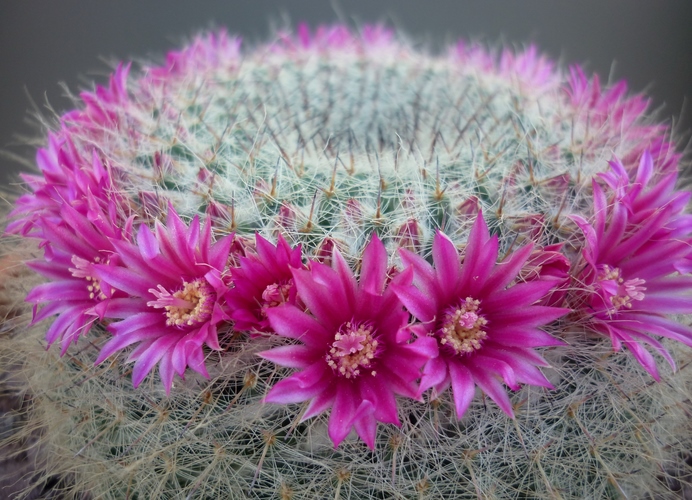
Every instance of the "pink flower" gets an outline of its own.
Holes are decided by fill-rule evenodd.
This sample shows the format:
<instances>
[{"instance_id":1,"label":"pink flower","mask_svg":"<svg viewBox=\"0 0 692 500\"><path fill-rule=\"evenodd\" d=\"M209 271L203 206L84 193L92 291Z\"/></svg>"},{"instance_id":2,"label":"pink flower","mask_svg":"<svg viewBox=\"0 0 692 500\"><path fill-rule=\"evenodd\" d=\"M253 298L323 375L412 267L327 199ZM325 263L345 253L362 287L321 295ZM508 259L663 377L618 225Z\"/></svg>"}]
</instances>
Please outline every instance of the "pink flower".
<instances>
[{"instance_id":1,"label":"pink flower","mask_svg":"<svg viewBox=\"0 0 692 500\"><path fill-rule=\"evenodd\" d=\"M611 188L618 200L627 211L627 223L631 225L640 225L665 210L667 222L659 227L657 234L652 235L652 239L670 238L690 235L692 231L692 215L684 213L692 195L689 191L679 191L675 190L678 179L677 171L669 171L667 166L656 168L650 151L646 150L641 157L637 170L632 173L628 172L620 161L616 159L610 162L611 170L598 176ZM594 189L594 195L598 197L599 209L605 216L605 210L601 207L605 206L604 194L598 185Z\"/></svg>"},{"instance_id":2,"label":"pink flower","mask_svg":"<svg viewBox=\"0 0 692 500\"><path fill-rule=\"evenodd\" d=\"M101 317L121 319L108 325L114 337L104 345L96 362L100 363L116 352L132 344L139 344L130 354L128 360L135 361L132 377L133 384L136 388L158 362L160 378L169 394L175 373L183 377L187 366L203 375L208 376L205 366L203 345L219 351L218 325L227 318L224 308L223 297L227 288L224 278L232 236L226 237L212 245L211 226L208 222L200 232L199 218L195 215L188 228L173 209L170 205L166 226L157 222L154 233L144 224L137 233L137 245L121 241L113 242L122 264L117 266L94 265L99 280L126 296L100 303L96 310Z\"/></svg>"},{"instance_id":3,"label":"pink flower","mask_svg":"<svg viewBox=\"0 0 692 500\"><path fill-rule=\"evenodd\" d=\"M110 78L108 87L97 85L94 92L81 92L80 96L84 105L81 109L73 110L62 116L63 123L68 129L73 127L81 133L88 132L92 138L98 138L111 128L117 129L130 102L127 87L127 82L131 65L120 63Z\"/></svg>"},{"instance_id":4,"label":"pink flower","mask_svg":"<svg viewBox=\"0 0 692 500\"><path fill-rule=\"evenodd\" d=\"M498 240L496 236L491 237L481 213L473 226L462 262L454 245L441 231L436 234L433 243L433 266L416 254L400 249L406 269L393 280L391 287L411 313L422 323L417 329L439 343L439 356L429 360L424 369L419 392L434 388L433 398L451 385L458 418L462 417L473 399L476 384L512 418L512 406L500 380L514 390L518 390L520 382L545 387L552 387L536 366L548 366L544 359L534 351L535 347L561 345L561 341L539 329L569 311L555 307L536 305L557 283L552 280L536 280L507 287L519 274L532 251L530 244L511 254L504 262L497 264Z\"/></svg>"},{"instance_id":5,"label":"pink flower","mask_svg":"<svg viewBox=\"0 0 692 500\"><path fill-rule=\"evenodd\" d=\"M611 163L612 171L602 176L613 191L613 198L609 205L602 187L594 180L593 184L595 213L592 225L580 216L573 215L572 219L579 225L585 236L584 261L577 266L581 271L577 278L580 288L568 297L573 308L579 311L591 329L609 337L616 352L624 345L656 380L660 378L654 358L641 344L647 344L665 358L674 370L674 361L665 348L651 334L672 338L692 347L692 329L666 318L664 314L692 314L692 277L678 274L689 267L692 225L690 216L682 213L691 193L674 191L676 174L665 174L650 186L655 176L651 156L646 153L642 158L634 183L630 181L627 173L618 162Z\"/></svg>"},{"instance_id":6,"label":"pink flower","mask_svg":"<svg viewBox=\"0 0 692 500\"><path fill-rule=\"evenodd\" d=\"M381 25L364 25L360 33L352 33L347 26L339 24L328 26L319 26L312 34L308 24L300 23L295 34L287 33L280 33L277 42L272 48L274 52L296 54L323 53L331 51L339 51L346 53L358 54L368 52L388 53L398 49L393 42L393 31Z\"/></svg>"},{"instance_id":7,"label":"pink flower","mask_svg":"<svg viewBox=\"0 0 692 500\"><path fill-rule=\"evenodd\" d=\"M657 157L663 160L661 167L670 172L676 170L680 156L675 153L675 146L666 138L667 130L666 125L652 124L643 118L649 105L649 99L642 95L628 95L626 82L622 81L602 90L598 74L589 80L578 65L570 66L570 77L565 90L576 113L574 124L584 128L583 149L596 151L602 148L611 149L611 144L628 145L628 153L623 159L628 170L636 166L636 161L646 149L657 150Z\"/></svg>"},{"instance_id":8,"label":"pink flower","mask_svg":"<svg viewBox=\"0 0 692 500\"><path fill-rule=\"evenodd\" d=\"M146 81L157 84L162 84L174 77L189 75L214 70L230 69L238 65L240 61L240 55L241 39L236 37L230 37L224 29L202 36L196 36L188 46L180 50L167 52L166 61L162 67L154 67L148 69L145 77Z\"/></svg>"},{"instance_id":9,"label":"pink flower","mask_svg":"<svg viewBox=\"0 0 692 500\"><path fill-rule=\"evenodd\" d=\"M554 70L554 63L544 56L539 53L537 47L532 44L527 47L525 51L517 53L508 49L503 50L498 64L500 73L510 78L515 78L524 85L525 90L534 88L543 89L549 86L556 85L559 81L559 77Z\"/></svg>"},{"instance_id":10,"label":"pink flower","mask_svg":"<svg viewBox=\"0 0 692 500\"><path fill-rule=\"evenodd\" d=\"M556 306L562 306L570 286L570 261L561 253L562 243L535 248L529 257L519 275L520 280L525 282L537 280L551 280L553 283L553 288L547 293L545 297L538 302L539 305Z\"/></svg>"},{"instance_id":11,"label":"pink flower","mask_svg":"<svg viewBox=\"0 0 692 500\"><path fill-rule=\"evenodd\" d=\"M301 252L300 246L292 249L280 234L276 247L256 233L256 252L239 258L239 267L232 269L233 287L226 293L226 300L229 307L231 319L235 322L234 329L258 332L270 332L267 310L285 303L296 304L296 291L293 281L291 269L302 267Z\"/></svg>"},{"instance_id":12,"label":"pink flower","mask_svg":"<svg viewBox=\"0 0 692 500\"><path fill-rule=\"evenodd\" d=\"M71 343L76 343L80 335L86 335L97 318L96 306L105 300L118 296L118 292L101 282L95 270L95 265L112 266L118 261L113 242L130 236L132 220L128 220L122 230L107 222L108 218L96 207L92 207L90 220L69 205L64 205L59 213L61 221L57 222L47 218L40 221L45 259L27 263L28 267L53 281L36 286L28 295L26 300L35 304L32 323L36 323L54 315L58 316L46 332L46 339L50 347L56 340L61 340L61 355L64 355ZM46 305L38 312L37 306L42 303Z\"/></svg>"},{"instance_id":13,"label":"pink flower","mask_svg":"<svg viewBox=\"0 0 692 500\"><path fill-rule=\"evenodd\" d=\"M123 224L126 217L118 212L123 208L119 201L121 197L115 191L109 166L103 163L94 149L87 159L77 149L66 130L48 136L48 146L37 151L36 159L43 176L21 174L22 178L33 192L22 195L16 202L16 207L7 217L12 220L6 228L7 233L39 238L43 238L42 227L42 220L49 220L56 224L61 220L60 212L63 205L69 205L83 215L98 208L110 210L109 216Z\"/></svg>"},{"instance_id":14,"label":"pink flower","mask_svg":"<svg viewBox=\"0 0 692 500\"><path fill-rule=\"evenodd\" d=\"M331 408L328 431L334 445L338 446L353 427L370 449L374 448L377 422L399 424L395 394L417 398L416 380L420 377L420 368L436 351L435 343L425 338L411 342L407 325L409 317L391 288L386 288L387 255L383 245L374 235L364 252L360 280L356 279L338 250L334 250L332 267L313 261L309 270L293 268L292 272L299 298L307 305L309 313L289 303L267 310L271 326L279 336L297 340L302 343L284 346L259 353L262 357L282 366L300 369L296 373L277 383L265 398L266 402L285 404L311 400L302 418L306 420Z\"/></svg>"}]
</instances>

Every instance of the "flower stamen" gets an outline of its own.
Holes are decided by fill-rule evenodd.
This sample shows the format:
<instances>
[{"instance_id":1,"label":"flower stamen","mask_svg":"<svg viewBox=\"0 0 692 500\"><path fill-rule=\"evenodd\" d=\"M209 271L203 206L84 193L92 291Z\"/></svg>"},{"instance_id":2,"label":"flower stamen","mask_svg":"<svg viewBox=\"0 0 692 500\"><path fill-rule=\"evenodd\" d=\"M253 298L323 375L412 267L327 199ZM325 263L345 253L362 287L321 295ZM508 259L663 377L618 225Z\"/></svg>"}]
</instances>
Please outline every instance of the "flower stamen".
<instances>
[{"instance_id":1,"label":"flower stamen","mask_svg":"<svg viewBox=\"0 0 692 500\"><path fill-rule=\"evenodd\" d=\"M183 288L172 294L159 284L156 289L148 289L158 300L146 302L149 307L165 309L167 318L166 322L167 326L190 326L203 323L211 318L214 303L216 299L216 295L213 289L207 281L200 279L190 282L184 282Z\"/></svg>"},{"instance_id":2,"label":"flower stamen","mask_svg":"<svg viewBox=\"0 0 692 500\"><path fill-rule=\"evenodd\" d=\"M282 284L276 283L271 284L266 287L262 294L262 299L261 312L266 318L266 310L269 308L278 306L289 301L291 290L293 286L293 280L291 279Z\"/></svg>"},{"instance_id":3,"label":"flower stamen","mask_svg":"<svg viewBox=\"0 0 692 500\"><path fill-rule=\"evenodd\" d=\"M626 280L622 277L620 268L613 268L607 265L603 265L598 277L603 294L610 302L615 312L623 308L632 309L632 300L642 301L645 297L646 287L642 286L647 282L644 279L637 278Z\"/></svg>"},{"instance_id":4,"label":"flower stamen","mask_svg":"<svg viewBox=\"0 0 692 500\"><path fill-rule=\"evenodd\" d=\"M483 340L487 337L487 333L481 328L487 324L487 320L482 316L478 314L480 301L476 300L471 297L468 297L458 305L460 306L448 308L443 317L442 326L439 331L441 344L449 346L458 354L465 354L470 353L480 348Z\"/></svg>"},{"instance_id":5,"label":"flower stamen","mask_svg":"<svg viewBox=\"0 0 692 500\"><path fill-rule=\"evenodd\" d=\"M330 350L326 357L327 364L338 374L348 379L360 375L360 368L370 368L371 362L374 358L378 347L378 341L373 338L373 327L366 324L357 325L353 322L346 322L336 334ZM371 375L375 376L376 372L372 369Z\"/></svg>"},{"instance_id":6,"label":"flower stamen","mask_svg":"<svg viewBox=\"0 0 692 500\"><path fill-rule=\"evenodd\" d=\"M99 278L95 276L92 267L93 264L108 264L109 260L107 259L102 261L101 257L95 257L93 263L76 255L73 255L71 261L75 267L69 269L73 277L78 278L83 278L88 282L87 289L89 293L89 299L101 301L107 298L106 294L101 290L101 282ZM111 293L115 290L111 289Z\"/></svg>"}]
</instances>

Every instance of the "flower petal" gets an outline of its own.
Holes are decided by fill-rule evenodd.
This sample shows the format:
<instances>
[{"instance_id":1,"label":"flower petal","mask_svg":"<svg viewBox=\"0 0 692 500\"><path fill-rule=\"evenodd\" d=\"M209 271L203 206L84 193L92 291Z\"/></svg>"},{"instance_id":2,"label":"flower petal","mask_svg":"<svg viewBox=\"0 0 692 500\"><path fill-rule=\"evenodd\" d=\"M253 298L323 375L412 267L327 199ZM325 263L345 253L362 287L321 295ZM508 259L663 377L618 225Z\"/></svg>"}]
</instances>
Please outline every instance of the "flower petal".
<instances>
[{"instance_id":1,"label":"flower petal","mask_svg":"<svg viewBox=\"0 0 692 500\"><path fill-rule=\"evenodd\" d=\"M339 381L335 398L330 415L328 427L328 433L336 449L349 433L352 427L356 409L356 400L352 384L348 382Z\"/></svg>"},{"instance_id":2,"label":"flower petal","mask_svg":"<svg viewBox=\"0 0 692 500\"><path fill-rule=\"evenodd\" d=\"M376 295L382 294L384 290L387 268L387 254L383 244L374 232L370 242L365 249L362 261L360 281L360 289Z\"/></svg>"},{"instance_id":3,"label":"flower petal","mask_svg":"<svg viewBox=\"0 0 692 500\"><path fill-rule=\"evenodd\" d=\"M267 314L271 327L278 335L302 341L306 344L314 347L325 346L331 340L332 336L316 319L290 304L285 304L280 306L268 309Z\"/></svg>"},{"instance_id":4,"label":"flower petal","mask_svg":"<svg viewBox=\"0 0 692 500\"><path fill-rule=\"evenodd\" d=\"M448 363L449 374L451 382L457 418L461 419L471 403L475 395L475 384L471 372L461 363L455 360Z\"/></svg>"},{"instance_id":5,"label":"flower petal","mask_svg":"<svg viewBox=\"0 0 692 500\"><path fill-rule=\"evenodd\" d=\"M316 355L314 350L302 345L287 345L256 353L261 357L281 366L292 368L305 368L315 361Z\"/></svg>"}]
</instances>

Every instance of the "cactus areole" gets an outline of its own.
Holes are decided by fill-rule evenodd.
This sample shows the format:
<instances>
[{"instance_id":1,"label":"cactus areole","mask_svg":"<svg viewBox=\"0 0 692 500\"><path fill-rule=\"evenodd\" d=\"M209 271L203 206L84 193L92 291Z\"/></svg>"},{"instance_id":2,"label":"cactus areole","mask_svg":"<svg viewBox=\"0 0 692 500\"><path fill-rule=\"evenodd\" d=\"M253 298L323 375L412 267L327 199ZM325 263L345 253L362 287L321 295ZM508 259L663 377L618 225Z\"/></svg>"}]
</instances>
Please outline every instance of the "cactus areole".
<instances>
[{"instance_id":1,"label":"cactus areole","mask_svg":"<svg viewBox=\"0 0 692 500\"><path fill-rule=\"evenodd\" d=\"M190 497L331 498L349 491L353 498L408 497L463 498L466 484L477 494L559 498L558 491L580 497L628 489L623 461L633 451L605 452L594 466L546 461L554 442L570 455L605 443L574 437L585 434L580 408L607 393L642 394L653 379L675 378L676 357L689 355L692 331L678 314L692 314L692 215L685 213L691 193L678 188L679 155L666 127L648 119L646 97L627 94L625 83L603 86L576 66L563 70L531 48L496 51L462 41L440 56L418 51L381 26L308 28L301 25L295 34L281 32L269 43L247 49L223 31L198 37L157 66L119 64L107 84L81 94L75 110L62 115L36 156L41 175L22 174L28 192L17 199L6 233L38 241L37 258L27 265L46 280L27 293L35 324L43 323L44 344L60 343L59 358L43 355L43 381L33 378L29 389L73 410L58 432L82 437L86 450L66 437L56 449L72 449L73 462L84 452L97 466L47 471L103 477L107 469L139 499L183 491ZM636 423L615 423L621 413L599 399L603 421L623 435ZM502 460L490 456L490 448L519 449L527 456ZM76 480L74 487L102 491L96 480ZM64 376L58 393L42 385ZM637 419L658 420L656 409ZM174 420L170 431L154 424Z\"/></svg>"}]
</instances>

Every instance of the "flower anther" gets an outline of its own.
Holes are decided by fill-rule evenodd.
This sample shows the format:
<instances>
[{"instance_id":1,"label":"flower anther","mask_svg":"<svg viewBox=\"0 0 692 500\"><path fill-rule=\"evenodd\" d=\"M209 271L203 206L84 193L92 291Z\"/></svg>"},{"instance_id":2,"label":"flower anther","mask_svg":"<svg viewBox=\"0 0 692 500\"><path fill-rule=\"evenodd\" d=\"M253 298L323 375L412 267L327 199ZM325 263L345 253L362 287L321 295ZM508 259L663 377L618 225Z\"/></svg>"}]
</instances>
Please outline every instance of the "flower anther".
<instances>
[{"instance_id":1,"label":"flower anther","mask_svg":"<svg viewBox=\"0 0 692 500\"><path fill-rule=\"evenodd\" d=\"M359 376L362 368L369 368L377 351L378 341L373 338L374 328L364 323L359 325L353 322L346 322L335 335L334 340L326 357L327 364L338 374L348 379Z\"/></svg>"},{"instance_id":2,"label":"flower anther","mask_svg":"<svg viewBox=\"0 0 692 500\"><path fill-rule=\"evenodd\" d=\"M448 308L443 317L442 326L439 331L441 337L439 342L450 347L458 354L467 354L481 348L482 341L487 337L487 333L482 329L488 322L482 315L478 314L480 301L476 300L471 297L467 297L463 302L462 300L458 306Z\"/></svg>"},{"instance_id":3,"label":"flower anther","mask_svg":"<svg viewBox=\"0 0 692 500\"><path fill-rule=\"evenodd\" d=\"M148 306L155 308L162 308L166 310L166 325L171 326L191 326L208 321L211 317L214 304L216 300L216 293L208 282L202 278L189 282L184 282L183 287L172 294L161 285L158 285L157 289L149 289L150 293L157 297L157 300L147 302Z\"/></svg>"}]
</instances>

